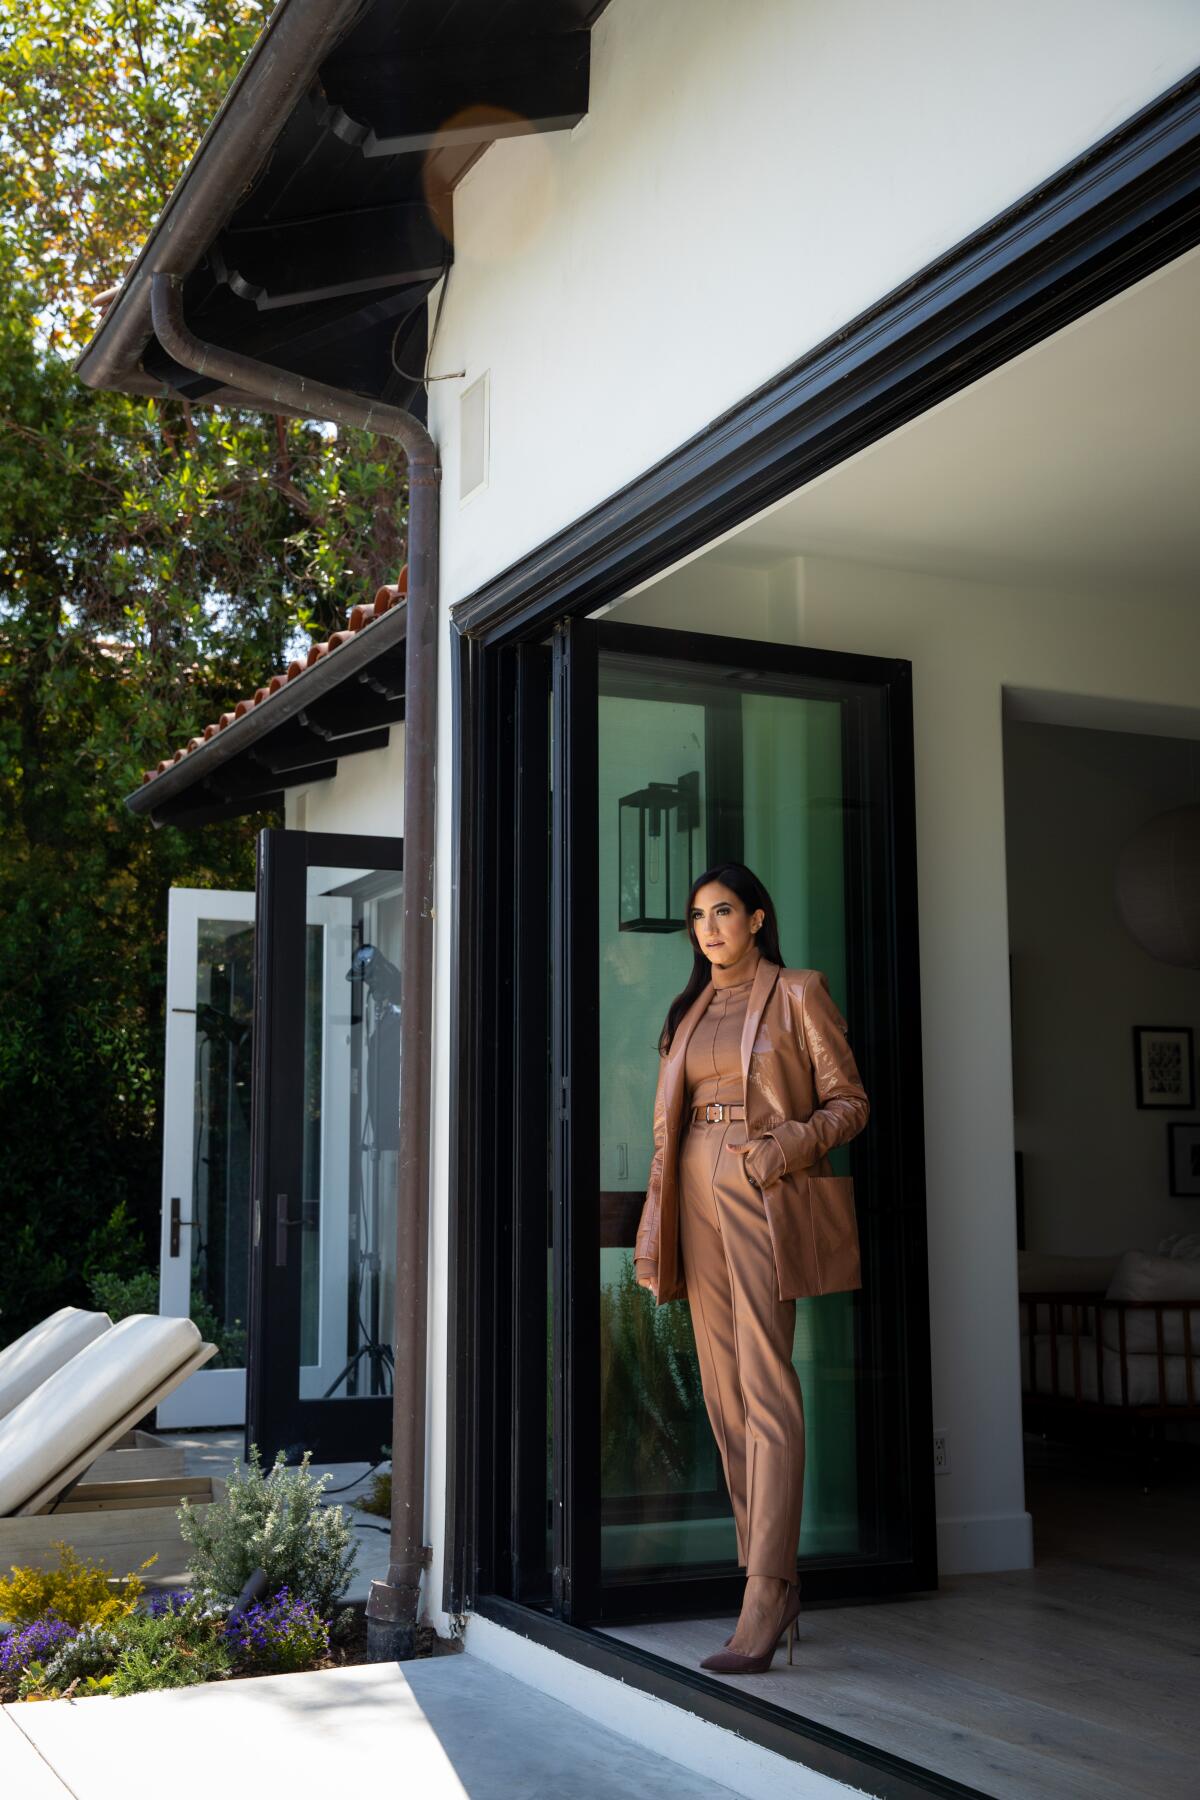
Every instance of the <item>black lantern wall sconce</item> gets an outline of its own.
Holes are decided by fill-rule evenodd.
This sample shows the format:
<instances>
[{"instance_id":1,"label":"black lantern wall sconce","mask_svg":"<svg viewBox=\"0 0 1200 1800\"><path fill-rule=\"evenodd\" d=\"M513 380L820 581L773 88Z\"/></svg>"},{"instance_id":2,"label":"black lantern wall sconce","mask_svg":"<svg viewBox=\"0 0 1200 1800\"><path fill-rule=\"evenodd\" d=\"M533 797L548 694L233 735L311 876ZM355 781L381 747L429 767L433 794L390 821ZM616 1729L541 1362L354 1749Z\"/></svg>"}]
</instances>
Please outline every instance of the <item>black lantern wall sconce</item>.
<instances>
[{"instance_id":1,"label":"black lantern wall sconce","mask_svg":"<svg viewBox=\"0 0 1200 1800\"><path fill-rule=\"evenodd\" d=\"M654 782L619 799L619 930L672 933L685 928L684 907L694 874L696 836L700 820L700 772L692 772L681 776L676 783Z\"/></svg>"}]
</instances>

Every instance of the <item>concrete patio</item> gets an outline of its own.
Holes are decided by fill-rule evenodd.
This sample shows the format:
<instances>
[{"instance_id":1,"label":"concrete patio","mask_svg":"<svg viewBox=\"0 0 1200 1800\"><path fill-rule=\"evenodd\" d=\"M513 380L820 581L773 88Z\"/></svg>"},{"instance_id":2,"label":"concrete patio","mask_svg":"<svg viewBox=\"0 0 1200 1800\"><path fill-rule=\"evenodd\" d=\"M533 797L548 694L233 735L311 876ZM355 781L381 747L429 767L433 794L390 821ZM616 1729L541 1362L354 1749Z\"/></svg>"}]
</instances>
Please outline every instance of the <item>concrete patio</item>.
<instances>
[{"instance_id":1,"label":"concrete patio","mask_svg":"<svg viewBox=\"0 0 1200 1800\"><path fill-rule=\"evenodd\" d=\"M115 1699L106 1696L0 1708L0 1791L14 1800L188 1800L271 1791L310 1795L411 1791L428 1800L654 1800L731 1800L746 1789L726 1787L641 1746L468 1653L423 1660L242 1680ZM851 1790L772 1757L779 1770L769 1791L778 1795L840 1796Z\"/></svg>"}]
</instances>

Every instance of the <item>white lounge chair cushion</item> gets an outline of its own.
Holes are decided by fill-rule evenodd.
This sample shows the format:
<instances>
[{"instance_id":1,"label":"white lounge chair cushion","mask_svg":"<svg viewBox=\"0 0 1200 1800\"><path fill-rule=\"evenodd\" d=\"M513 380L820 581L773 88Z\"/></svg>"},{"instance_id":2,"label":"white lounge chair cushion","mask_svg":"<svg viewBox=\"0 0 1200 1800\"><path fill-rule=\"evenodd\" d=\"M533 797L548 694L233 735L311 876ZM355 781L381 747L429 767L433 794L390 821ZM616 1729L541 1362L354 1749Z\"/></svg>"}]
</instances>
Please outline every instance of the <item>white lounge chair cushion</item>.
<instances>
[{"instance_id":1,"label":"white lounge chair cushion","mask_svg":"<svg viewBox=\"0 0 1200 1800\"><path fill-rule=\"evenodd\" d=\"M201 1334L191 1319L151 1315L130 1315L85 1346L0 1421L0 1517L11 1514L94 1443L145 1396L150 1394L193 1356L202 1343Z\"/></svg>"},{"instance_id":2,"label":"white lounge chair cushion","mask_svg":"<svg viewBox=\"0 0 1200 1800\"><path fill-rule=\"evenodd\" d=\"M0 1352L0 1419L4 1416L89 1343L112 1328L112 1321L106 1313L66 1306L40 1322Z\"/></svg>"}]
</instances>

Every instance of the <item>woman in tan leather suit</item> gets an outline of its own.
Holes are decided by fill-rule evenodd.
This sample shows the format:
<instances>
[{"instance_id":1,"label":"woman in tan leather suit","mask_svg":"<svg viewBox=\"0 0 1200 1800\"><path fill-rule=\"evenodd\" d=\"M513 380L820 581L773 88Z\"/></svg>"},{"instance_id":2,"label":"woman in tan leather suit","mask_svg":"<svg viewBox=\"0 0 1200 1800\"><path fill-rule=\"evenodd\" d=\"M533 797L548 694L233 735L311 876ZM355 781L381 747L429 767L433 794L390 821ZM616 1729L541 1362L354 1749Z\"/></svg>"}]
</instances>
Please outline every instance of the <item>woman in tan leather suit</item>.
<instances>
[{"instance_id":1,"label":"woman in tan leather suit","mask_svg":"<svg viewBox=\"0 0 1200 1800\"><path fill-rule=\"evenodd\" d=\"M827 1153L864 1129L870 1106L824 973L782 966L774 906L765 888L744 864L728 863L702 874L692 886L685 915L694 953L692 978L670 1007L660 1040L660 1066L654 1110L654 1157L636 1239L635 1271L659 1303L685 1297L689 1303L706 1407L723 1464L746 1582L741 1616L727 1647L700 1663L721 1673L766 1668L786 1627L789 1661L800 1602L796 1566L804 1477L804 1402L792 1358L796 1298L861 1286L852 1179L832 1174Z\"/></svg>"}]
</instances>

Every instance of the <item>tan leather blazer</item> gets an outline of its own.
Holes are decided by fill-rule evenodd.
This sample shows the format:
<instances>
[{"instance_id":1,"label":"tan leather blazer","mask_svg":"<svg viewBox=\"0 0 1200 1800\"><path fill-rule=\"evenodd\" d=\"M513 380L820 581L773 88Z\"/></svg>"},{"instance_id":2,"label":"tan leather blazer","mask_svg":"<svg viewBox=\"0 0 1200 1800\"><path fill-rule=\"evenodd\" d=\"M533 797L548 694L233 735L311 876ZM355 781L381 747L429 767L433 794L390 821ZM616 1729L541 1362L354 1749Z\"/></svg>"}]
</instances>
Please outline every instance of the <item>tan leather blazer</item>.
<instances>
[{"instance_id":1,"label":"tan leather blazer","mask_svg":"<svg viewBox=\"0 0 1200 1800\"><path fill-rule=\"evenodd\" d=\"M859 1134L868 1120L869 1104L846 1034L846 1023L831 997L826 976L818 970L783 968L760 957L750 994L740 1045L748 1139L770 1135L783 1153L784 1170L762 1189L782 1300L861 1287L852 1178L832 1175L827 1152ZM657 1269L657 1303L687 1297L678 1242L678 1151L686 1120L685 1054L688 1041L715 991L710 981L681 1019L669 1050L661 1056L654 1110L654 1155L634 1248L640 1276L651 1264Z\"/></svg>"}]
</instances>

